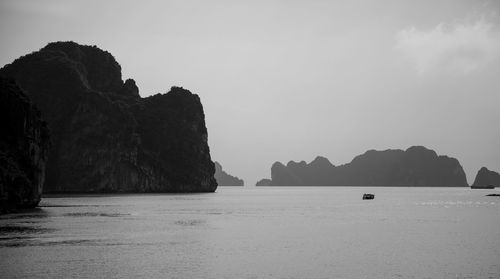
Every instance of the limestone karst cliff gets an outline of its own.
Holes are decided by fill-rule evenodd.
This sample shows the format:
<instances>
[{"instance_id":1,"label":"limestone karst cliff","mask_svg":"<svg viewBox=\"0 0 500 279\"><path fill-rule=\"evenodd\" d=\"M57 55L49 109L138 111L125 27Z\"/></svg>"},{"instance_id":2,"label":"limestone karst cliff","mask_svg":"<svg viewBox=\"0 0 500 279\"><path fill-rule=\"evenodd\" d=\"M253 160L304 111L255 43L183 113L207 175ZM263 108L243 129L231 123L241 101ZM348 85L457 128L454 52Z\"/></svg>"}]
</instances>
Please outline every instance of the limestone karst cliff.
<instances>
[{"instance_id":1,"label":"limestone karst cliff","mask_svg":"<svg viewBox=\"0 0 500 279\"><path fill-rule=\"evenodd\" d=\"M0 69L0 76L15 78L20 85L40 109L52 133L52 146L49 152L44 191L49 192L208 192L215 191L217 184L214 177L215 167L210 156L203 108L198 96L180 87L174 87L167 93L141 98L134 80L130 79L123 81L120 66L111 54L94 46L86 46L71 42L56 42L49 44L40 50L19 58Z\"/></svg>"},{"instance_id":2,"label":"limestone karst cliff","mask_svg":"<svg viewBox=\"0 0 500 279\"><path fill-rule=\"evenodd\" d=\"M216 169L215 173L215 177L219 186L244 186L244 182L243 180L229 174L225 172L220 164L216 160L215 165L215 169Z\"/></svg>"},{"instance_id":3,"label":"limestone karst cliff","mask_svg":"<svg viewBox=\"0 0 500 279\"><path fill-rule=\"evenodd\" d=\"M271 169L271 177L270 186L398 186L467 186L466 176L458 160L445 156L438 156L435 151L419 146L414 146L405 150L388 150L382 151L370 150L365 153L354 158L350 163L334 167L325 157L318 157L308 164L304 161L298 162L290 161L286 166L279 162L274 163Z\"/></svg>"},{"instance_id":4,"label":"limestone karst cliff","mask_svg":"<svg viewBox=\"0 0 500 279\"><path fill-rule=\"evenodd\" d=\"M45 174L45 170L49 145L49 131L46 124L42 119L40 112L13 80L0 78L0 126L2 130L0 141L0 212L21 208L28 208L37 206L41 197Z\"/></svg>"},{"instance_id":5,"label":"limestone karst cliff","mask_svg":"<svg viewBox=\"0 0 500 279\"><path fill-rule=\"evenodd\" d=\"M494 171L492 171L486 168L487 167L482 167L478 172L472 185L473 186L490 186L500 187L500 174Z\"/></svg>"}]
</instances>

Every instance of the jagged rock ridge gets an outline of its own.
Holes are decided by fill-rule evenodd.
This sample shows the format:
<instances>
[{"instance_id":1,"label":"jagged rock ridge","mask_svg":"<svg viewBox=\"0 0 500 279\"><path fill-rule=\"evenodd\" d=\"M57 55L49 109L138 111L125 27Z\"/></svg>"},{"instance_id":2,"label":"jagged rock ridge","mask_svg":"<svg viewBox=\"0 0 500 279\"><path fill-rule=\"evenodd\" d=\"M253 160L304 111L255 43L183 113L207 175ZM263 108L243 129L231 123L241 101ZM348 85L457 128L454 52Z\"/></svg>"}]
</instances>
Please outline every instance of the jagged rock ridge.
<instances>
[{"instance_id":1,"label":"jagged rock ridge","mask_svg":"<svg viewBox=\"0 0 500 279\"><path fill-rule=\"evenodd\" d=\"M496 187L500 187L500 174L494 171L492 171L486 168L487 167L482 167L478 172L475 178L474 182L472 186L489 186L491 185Z\"/></svg>"},{"instance_id":2,"label":"jagged rock ridge","mask_svg":"<svg viewBox=\"0 0 500 279\"><path fill-rule=\"evenodd\" d=\"M244 182L243 180L229 174L225 172L220 164L216 160L215 165L215 179L216 179L219 186L244 186Z\"/></svg>"},{"instance_id":3,"label":"jagged rock ridge","mask_svg":"<svg viewBox=\"0 0 500 279\"><path fill-rule=\"evenodd\" d=\"M274 163L271 169L271 176L270 186L392 186L467 186L466 176L458 160L445 156L438 156L435 151L419 146L414 146L405 150L390 150L380 151L370 150L365 153L354 158L350 163L336 167L323 157L318 157L308 164L304 161L298 162L290 161L286 166L279 162Z\"/></svg>"},{"instance_id":4,"label":"jagged rock ridge","mask_svg":"<svg viewBox=\"0 0 500 279\"><path fill-rule=\"evenodd\" d=\"M217 184L214 178L215 167L210 157L203 108L198 96L180 87L172 87L170 92L145 98L140 97L135 81L129 79L123 82L119 65L111 54L94 46L86 46L71 42L50 43L40 50L19 58L0 70L0 75L15 78L42 112L52 132L53 145L49 153L45 185L45 192L204 192L215 191Z\"/></svg>"},{"instance_id":5,"label":"jagged rock ridge","mask_svg":"<svg viewBox=\"0 0 500 279\"><path fill-rule=\"evenodd\" d=\"M45 176L45 169L49 145L49 131L46 124L42 119L40 111L32 104L24 93L13 80L0 78L0 126L2 130L2 136L0 140L0 212L21 208L29 208L37 206L40 200Z\"/></svg>"}]
</instances>

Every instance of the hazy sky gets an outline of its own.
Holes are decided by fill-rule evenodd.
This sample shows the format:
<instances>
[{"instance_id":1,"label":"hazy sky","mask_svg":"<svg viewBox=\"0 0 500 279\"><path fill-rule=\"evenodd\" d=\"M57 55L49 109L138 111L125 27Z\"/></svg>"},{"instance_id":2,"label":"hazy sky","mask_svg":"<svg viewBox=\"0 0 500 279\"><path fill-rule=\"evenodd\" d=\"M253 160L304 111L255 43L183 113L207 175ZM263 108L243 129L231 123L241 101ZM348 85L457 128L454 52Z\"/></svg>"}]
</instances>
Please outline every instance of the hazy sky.
<instances>
[{"instance_id":1,"label":"hazy sky","mask_svg":"<svg viewBox=\"0 0 500 279\"><path fill-rule=\"evenodd\" d=\"M317 155L325 156L335 165L349 162L353 157L370 149L406 148L413 145L422 145L458 159L464 168L470 184L481 165L500 172L500 1L463 0L323 1L187 1L78 1L0 0L0 67L24 54L39 49L51 41L72 40L82 44L96 45L112 53L122 66L123 78L134 78L142 96L167 92L172 85L182 86L199 95L204 106L212 158L220 162L225 170L244 179L247 185L253 185L257 179L270 176L270 167L274 161L305 160L310 161Z\"/></svg>"}]
</instances>

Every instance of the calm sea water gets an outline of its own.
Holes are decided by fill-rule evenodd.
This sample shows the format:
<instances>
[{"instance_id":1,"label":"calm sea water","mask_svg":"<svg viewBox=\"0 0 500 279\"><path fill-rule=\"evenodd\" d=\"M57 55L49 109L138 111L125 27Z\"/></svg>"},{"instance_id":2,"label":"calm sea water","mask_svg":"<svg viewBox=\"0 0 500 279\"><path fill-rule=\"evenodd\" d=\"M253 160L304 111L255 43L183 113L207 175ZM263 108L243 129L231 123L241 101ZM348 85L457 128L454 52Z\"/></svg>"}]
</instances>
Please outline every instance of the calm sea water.
<instances>
[{"instance_id":1,"label":"calm sea water","mask_svg":"<svg viewBox=\"0 0 500 279\"><path fill-rule=\"evenodd\" d=\"M33 212L0 216L0 278L500 278L500 197L485 197L489 193L500 193L500 190L477 190L450 188L354 188L337 187L242 188L220 187L216 193L181 195L117 195L44 198L40 209ZM361 201L362 193L376 193L375 200Z\"/></svg>"}]
</instances>

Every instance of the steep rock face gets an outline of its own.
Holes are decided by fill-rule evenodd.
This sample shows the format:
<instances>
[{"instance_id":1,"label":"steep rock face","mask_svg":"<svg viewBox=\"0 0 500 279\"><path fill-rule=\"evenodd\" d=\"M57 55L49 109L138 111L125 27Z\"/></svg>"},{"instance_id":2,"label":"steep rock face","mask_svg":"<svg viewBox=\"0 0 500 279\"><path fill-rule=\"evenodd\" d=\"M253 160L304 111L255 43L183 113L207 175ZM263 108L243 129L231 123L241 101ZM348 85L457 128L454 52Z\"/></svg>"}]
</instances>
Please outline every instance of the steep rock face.
<instances>
[{"instance_id":1,"label":"steep rock face","mask_svg":"<svg viewBox=\"0 0 500 279\"><path fill-rule=\"evenodd\" d=\"M94 46L85 46L70 42L57 42L49 44L39 51L23 56L0 70L0 76L14 77L27 92L43 113L52 132L53 145L49 152L45 185L45 192L196 192L215 191L217 185L213 176L215 169L210 157L202 105L197 95L183 89L174 87L170 93L141 98L135 83L132 79L122 81L121 68L112 55Z\"/></svg>"},{"instance_id":2,"label":"steep rock face","mask_svg":"<svg viewBox=\"0 0 500 279\"><path fill-rule=\"evenodd\" d=\"M243 180L229 174L225 172L220 164L216 160L215 165L215 179L216 179L219 186L244 186L244 182Z\"/></svg>"},{"instance_id":3,"label":"steep rock face","mask_svg":"<svg viewBox=\"0 0 500 279\"><path fill-rule=\"evenodd\" d=\"M146 98L132 108L133 112L138 124L138 132L142 143L139 156L140 160L150 166L160 169L163 176L161 184L176 192L215 191L217 184L214 177L215 167L211 160L208 144L208 136L205 124L203 108L198 96L180 87L173 87L168 94L159 94Z\"/></svg>"},{"instance_id":4,"label":"steep rock face","mask_svg":"<svg viewBox=\"0 0 500 279\"><path fill-rule=\"evenodd\" d=\"M0 121L2 129L2 136L0 140L0 212L6 210L17 208L28 208L37 206L40 200L45 176L45 169L49 146L49 132L46 124L41 118L41 113L22 91L13 80L0 78Z\"/></svg>"},{"instance_id":5,"label":"steep rock face","mask_svg":"<svg viewBox=\"0 0 500 279\"><path fill-rule=\"evenodd\" d=\"M488 186L492 185L496 187L500 187L500 174L494 171L489 170L485 167L482 167L478 172L475 178L474 182L472 186Z\"/></svg>"},{"instance_id":6,"label":"steep rock face","mask_svg":"<svg viewBox=\"0 0 500 279\"><path fill-rule=\"evenodd\" d=\"M303 161L298 163L291 161L285 166L277 161L271 168L272 180L270 186L292 186L296 185L325 186L467 186L465 174L458 160L445 156L439 156L433 151L421 146L409 147L406 151L400 150L391 150L379 151L371 150L354 158L350 163L336 167L325 158L319 156L309 164Z\"/></svg>"}]
</instances>

